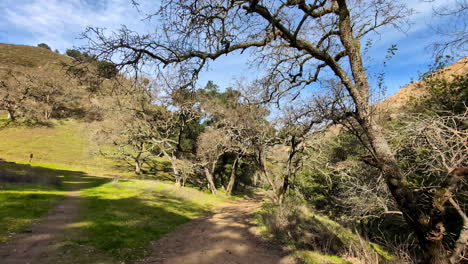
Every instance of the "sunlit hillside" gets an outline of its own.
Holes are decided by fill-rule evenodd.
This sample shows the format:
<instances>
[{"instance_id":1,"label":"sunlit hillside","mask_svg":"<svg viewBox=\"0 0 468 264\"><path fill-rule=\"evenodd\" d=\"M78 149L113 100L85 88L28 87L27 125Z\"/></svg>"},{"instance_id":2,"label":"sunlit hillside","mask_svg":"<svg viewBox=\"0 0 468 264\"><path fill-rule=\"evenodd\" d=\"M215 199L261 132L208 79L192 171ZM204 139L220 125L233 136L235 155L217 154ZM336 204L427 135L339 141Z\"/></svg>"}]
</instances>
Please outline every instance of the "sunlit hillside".
<instances>
[{"instance_id":1,"label":"sunlit hillside","mask_svg":"<svg viewBox=\"0 0 468 264\"><path fill-rule=\"evenodd\" d=\"M10 69L14 69L23 67L30 68L38 68L42 66L53 64L59 66L62 62L68 63L72 60L68 57L49 50L44 48L22 45L16 45L0 43L0 68Z\"/></svg>"},{"instance_id":2,"label":"sunlit hillside","mask_svg":"<svg viewBox=\"0 0 468 264\"><path fill-rule=\"evenodd\" d=\"M115 162L104 158L99 155L99 150L98 145L94 144L87 130L87 123L70 120L68 121L53 121L47 126L10 126L0 130L0 158L10 161L29 162L32 154L31 162L36 163L44 163L85 170L95 170L111 172L117 170L114 168Z\"/></svg>"}]
</instances>

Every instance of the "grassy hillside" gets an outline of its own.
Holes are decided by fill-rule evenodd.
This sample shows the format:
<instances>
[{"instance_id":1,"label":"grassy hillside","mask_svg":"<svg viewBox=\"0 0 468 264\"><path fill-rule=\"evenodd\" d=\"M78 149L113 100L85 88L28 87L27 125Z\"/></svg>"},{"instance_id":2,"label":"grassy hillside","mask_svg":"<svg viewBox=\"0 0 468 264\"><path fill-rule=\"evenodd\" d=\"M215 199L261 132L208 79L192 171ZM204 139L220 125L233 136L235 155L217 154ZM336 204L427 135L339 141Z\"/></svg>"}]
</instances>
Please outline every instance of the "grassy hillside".
<instances>
[{"instance_id":1,"label":"grassy hillside","mask_svg":"<svg viewBox=\"0 0 468 264\"><path fill-rule=\"evenodd\" d=\"M50 164L67 169L90 171L97 173L117 173L116 165L123 165L97 155L99 149L90 138L87 123L71 120L47 121L48 126L34 126L15 123L9 125L6 111L0 110L0 159L19 162L29 162L29 156L33 155L32 163ZM59 75L53 78L59 78L63 73L63 81L69 83L70 77L63 67L63 63L72 63L74 59L49 50L44 48L22 45L0 44L0 70L12 70L19 73L25 72L29 74L37 73L39 77L52 70Z\"/></svg>"},{"instance_id":2,"label":"grassy hillside","mask_svg":"<svg viewBox=\"0 0 468 264\"><path fill-rule=\"evenodd\" d=\"M22 45L18 45L6 44L0 43L0 62L1 60L0 68L18 68L20 67L35 68L43 66L47 64L59 64L63 62L70 62L71 60L69 57L59 54L44 48Z\"/></svg>"},{"instance_id":3,"label":"grassy hillside","mask_svg":"<svg viewBox=\"0 0 468 264\"><path fill-rule=\"evenodd\" d=\"M36 126L10 125L0 129L0 158L8 161L25 162L29 162L30 154L33 154L32 162L37 165L42 163L58 165L62 168L67 169L75 169L100 173L108 173L117 172L114 161L104 158L98 154L98 146L92 142L86 123L70 120L68 121L53 121L50 126Z\"/></svg>"}]
</instances>

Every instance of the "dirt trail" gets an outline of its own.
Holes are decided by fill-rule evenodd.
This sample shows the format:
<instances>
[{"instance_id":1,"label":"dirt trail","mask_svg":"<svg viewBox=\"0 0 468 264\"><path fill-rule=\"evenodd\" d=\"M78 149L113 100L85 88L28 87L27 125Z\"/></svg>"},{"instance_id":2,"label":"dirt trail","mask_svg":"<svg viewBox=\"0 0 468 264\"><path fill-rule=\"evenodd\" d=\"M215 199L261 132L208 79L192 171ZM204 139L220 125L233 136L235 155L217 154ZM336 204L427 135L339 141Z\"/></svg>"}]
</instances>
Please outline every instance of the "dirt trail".
<instances>
[{"instance_id":1,"label":"dirt trail","mask_svg":"<svg viewBox=\"0 0 468 264\"><path fill-rule=\"evenodd\" d=\"M233 264L235 263L244 264L288 264L299 263L278 245L274 243L263 240L255 233L255 226L251 221L251 213L260 207L258 201L252 200L247 200L239 202L222 205L214 214L206 217L194 220L179 227L176 231L169 234L151 245L152 255L139 262L146 264Z\"/></svg>"},{"instance_id":2,"label":"dirt trail","mask_svg":"<svg viewBox=\"0 0 468 264\"><path fill-rule=\"evenodd\" d=\"M260 203L255 200L245 200L240 202L225 204L221 206L211 215L191 221L181 226L177 230L154 242L150 247L152 254L138 263L141 264L240 264L294 264L299 263L277 244L263 239L255 232L255 226L251 221L251 213L260 207ZM68 225L78 220L80 206L79 187L77 186L67 193L65 198L45 216L30 227L29 232L18 233L8 243L0 245L0 264L28 264L51 263L50 261L60 250Z\"/></svg>"},{"instance_id":3,"label":"dirt trail","mask_svg":"<svg viewBox=\"0 0 468 264\"><path fill-rule=\"evenodd\" d=\"M47 259L49 255L56 253L61 241L61 237L67 228L67 225L73 223L78 217L80 204L79 193L78 189L67 193L65 198L44 217L39 220L31 226L27 232L19 233L14 236L11 241L0 246L0 262L3 264L25 264L48 263Z\"/></svg>"}]
</instances>

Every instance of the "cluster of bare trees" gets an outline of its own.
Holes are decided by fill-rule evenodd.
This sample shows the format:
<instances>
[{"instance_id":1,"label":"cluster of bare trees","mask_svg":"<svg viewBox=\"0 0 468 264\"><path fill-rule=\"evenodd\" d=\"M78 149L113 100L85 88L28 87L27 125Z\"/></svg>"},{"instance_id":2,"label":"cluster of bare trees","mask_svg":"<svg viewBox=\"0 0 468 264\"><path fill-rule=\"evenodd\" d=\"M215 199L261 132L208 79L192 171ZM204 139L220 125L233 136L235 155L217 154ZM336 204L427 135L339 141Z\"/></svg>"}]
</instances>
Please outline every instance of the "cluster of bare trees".
<instances>
[{"instance_id":1,"label":"cluster of bare trees","mask_svg":"<svg viewBox=\"0 0 468 264\"><path fill-rule=\"evenodd\" d=\"M387 26L402 26L412 12L402 1L306 0L265 1L255 0L168 1L163 2L151 17L158 20L157 33L140 35L125 28L111 35L98 28L91 28L84 34L89 41L89 50L99 58L111 61L120 58L114 63L121 67L129 66L137 70L149 63L161 69L168 66L177 68L184 80L179 86L188 88L194 85L197 75L209 61L216 60L226 54L235 54L252 51L253 63L258 65L263 75L252 83L251 87L264 102L283 102L297 98L305 89L314 93L314 82L331 77L341 88L335 93L330 93L325 101L315 101L315 109L321 109L320 119L313 123L327 123L321 118L327 117L336 122L345 120L344 124L353 131L368 154L367 162L380 172L369 180L383 179L397 207L418 240L423 263L448 263L450 254L458 254L458 247L446 242L447 218L442 217L446 211L455 206L450 202L456 189L463 181L464 173L448 173L443 183L430 187L429 195L422 196L409 177L403 170L388 141L381 125L377 123L370 100L371 88L367 71L364 65L361 42L371 33ZM267 155L271 138L269 129L260 125L246 128L234 118L220 112L223 120L206 131L199 149L208 181L214 192L212 179L213 167L221 152L243 153L236 143L241 142L251 150L253 159L264 178L274 189L277 185L268 170ZM282 187L275 191L279 196L288 186L288 180L298 165L294 159L299 145L298 136L292 135L287 140L291 148ZM315 117L315 111L304 111L305 118ZM463 237L463 226L457 230L457 237ZM216 140L219 144L202 143L211 139ZM237 124L233 130L231 124Z\"/></svg>"},{"instance_id":2,"label":"cluster of bare trees","mask_svg":"<svg viewBox=\"0 0 468 264\"><path fill-rule=\"evenodd\" d=\"M0 69L0 109L8 112L9 119L13 120L20 118L36 121L44 121L53 118L58 118L74 116L82 114L82 104L86 94L76 81L71 78L67 78L63 71L58 70L51 67L42 67L44 68L31 70L24 69L20 71L5 69Z\"/></svg>"},{"instance_id":3,"label":"cluster of bare trees","mask_svg":"<svg viewBox=\"0 0 468 264\"><path fill-rule=\"evenodd\" d=\"M242 100L240 92L231 89L221 92L210 81L206 88L193 91L182 89L162 89L168 83L149 82L145 85L135 85L128 89L121 89L101 102L105 109L103 121L96 124L97 137L103 146L103 154L118 157L132 164L135 168L135 173L151 172L152 166L158 159L163 158L170 163L175 183L183 186L188 181L200 185L206 184L212 193L217 193L217 189L222 186L228 195L232 194L242 164L253 163L258 150L265 150L265 139L275 135L272 126L264 119L268 112L265 108L257 104L251 104ZM106 150L106 146L112 146Z\"/></svg>"}]
</instances>

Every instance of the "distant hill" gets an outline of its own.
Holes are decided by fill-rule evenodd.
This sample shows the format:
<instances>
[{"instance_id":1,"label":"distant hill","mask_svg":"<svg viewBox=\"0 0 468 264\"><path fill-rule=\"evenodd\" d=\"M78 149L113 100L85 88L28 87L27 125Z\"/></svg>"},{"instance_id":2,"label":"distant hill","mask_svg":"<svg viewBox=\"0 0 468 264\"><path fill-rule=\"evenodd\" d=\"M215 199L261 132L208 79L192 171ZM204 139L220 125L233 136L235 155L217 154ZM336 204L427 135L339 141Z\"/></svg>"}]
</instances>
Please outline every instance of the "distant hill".
<instances>
[{"instance_id":1,"label":"distant hill","mask_svg":"<svg viewBox=\"0 0 468 264\"><path fill-rule=\"evenodd\" d=\"M413 98L417 99L424 96L426 88L426 82L423 80L414 82L402 88L395 94L378 103L377 108L381 114L388 116L392 119L397 118L399 114L403 112L407 109L409 101ZM444 77L450 79L454 75L464 75L468 74L468 57L464 57L443 69L436 72L435 75Z\"/></svg>"},{"instance_id":2,"label":"distant hill","mask_svg":"<svg viewBox=\"0 0 468 264\"><path fill-rule=\"evenodd\" d=\"M0 111L0 159L22 162L28 162L31 153L33 155L32 162L54 164L67 167L89 170L108 171L114 171L115 162L102 158L98 153L98 147L91 141L88 125L83 121L69 119L49 121L49 126L28 126L21 123L11 124L6 127L1 127L7 123L5 111ZM10 70L16 73L28 73L43 74L52 70L63 76L64 80L70 80L70 76L65 71L63 67L64 63L72 63L74 59L43 48L22 45L0 44L0 72Z\"/></svg>"},{"instance_id":3,"label":"distant hill","mask_svg":"<svg viewBox=\"0 0 468 264\"><path fill-rule=\"evenodd\" d=\"M48 64L55 64L59 65L62 63L72 62L72 58L49 50L44 48L23 45L19 45L7 44L0 43L0 68L17 68L22 67L35 68L47 65Z\"/></svg>"}]
</instances>

